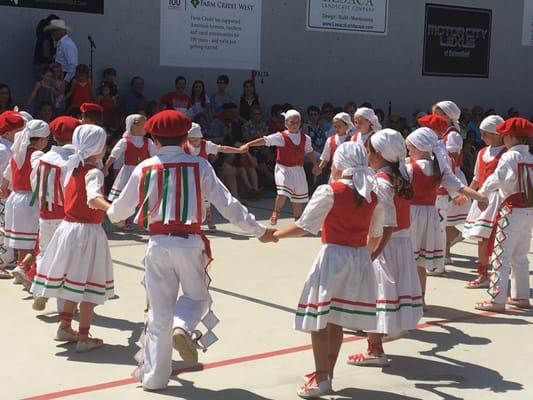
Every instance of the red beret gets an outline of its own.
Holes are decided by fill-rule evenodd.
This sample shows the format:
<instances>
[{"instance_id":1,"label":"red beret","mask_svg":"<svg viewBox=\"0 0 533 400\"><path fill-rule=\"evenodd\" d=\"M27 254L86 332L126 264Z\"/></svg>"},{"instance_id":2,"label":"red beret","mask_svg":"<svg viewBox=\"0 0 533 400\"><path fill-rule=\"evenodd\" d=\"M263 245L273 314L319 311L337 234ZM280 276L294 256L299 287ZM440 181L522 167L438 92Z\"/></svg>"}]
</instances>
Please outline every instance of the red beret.
<instances>
[{"instance_id":1,"label":"red beret","mask_svg":"<svg viewBox=\"0 0 533 400\"><path fill-rule=\"evenodd\" d=\"M0 114L0 136L7 132L15 130L19 130L23 128L25 124L25 120L19 113L14 111L9 110Z\"/></svg>"},{"instance_id":2,"label":"red beret","mask_svg":"<svg viewBox=\"0 0 533 400\"><path fill-rule=\"evenodd\" d=\"M533 123L524 118L514 117L516 118L511 118L496 127L496 131L502 135L522 137L529 137L533 136Z\"/></svg>"},{"instance_id":3,"label":"red beret","mask_svg":"<svg viewBox=\"0 0 533 400\"><path fill-rule=\"evenodd\" d=\"M68 116L61 116L56 118L50 123L49 127L53 137L57 140L64 141L71 141L74 131L77 126L81 125L81 121L75 118Z\"/></svg>"},{"instance_id":4,"label":"red beret","mask_svg":"<svg viewBox=\"0 0 533 400\"><path fill-rule=\"evenodd\" d=\"M417 120L420 126L429 128L435 131L440 132L444 132L448 129L448 124L446 120L442 116L436 115L427 115L422 117Z\"/></svg>"},{"instance_id":5,"label":"red beret","mask_svg":"<svg viewBox=\"0 0 533 400\"><path fill-rule=\"evenodd\" d=\"M83 113L90 111L95 111L104 112L104 108L101 105L93 103L83 103L80 107L80 111Z\"/></svg>"},{"instance_id":6,"label":"red beret","mask_svg":"<svg viewBox=\"0 0 533 400\"><path fill-rule=\"evenodd\" d=\"M191 120L183 113L173 110L164 110L151 117L144 125L146 132L147 132L155 136L168 137L175 137L186 136L192 125Z\"/></svg>"}]
</instances>

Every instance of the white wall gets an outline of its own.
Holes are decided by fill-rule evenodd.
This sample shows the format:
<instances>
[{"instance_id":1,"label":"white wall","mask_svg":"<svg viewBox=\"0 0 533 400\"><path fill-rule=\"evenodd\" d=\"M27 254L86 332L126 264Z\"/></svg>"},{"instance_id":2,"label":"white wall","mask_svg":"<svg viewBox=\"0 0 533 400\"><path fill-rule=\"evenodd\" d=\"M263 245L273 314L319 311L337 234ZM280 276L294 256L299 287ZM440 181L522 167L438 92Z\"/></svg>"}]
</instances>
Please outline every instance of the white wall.
<instances>
[{"instance_id":1,"label":"white wall","mask_svg":"<svg viewBox=\"0 0 533 400\"><path fill-rule=\"evenodd\" d=\"M386 110L388 101L392 101L393 112L408 114L416 108L424 108L441 99L453 99L463 106L479 105L496 108L502 112L510 105L518 106L526 116L533 112L533 47L521 47L523 0L434 0L430 2L493 9L493 19L490 79L470 78L428 77L421 74L425 10L425 0L390 0L388 34L384 36L360 35L310 31L305 30L306 0L263 0L262 49L262 70L270 73L258 90L268 106L275 102L291 102L302 108L310 104L330 100L340 105L351 98L357 102L368 101ZM250 71L159 67L159 0L106 0L104 15L85 14L56 11L74 30L71 35L78 44L81 62L89 63L88 33L93 36L97 46L95 64L97 77L106 66L113 66L118 70L121 89L126 89L132 76L138 74L146 79L146 96L156 98L173 87L173 80L178 73L188 77L190 84L195 79L202 79L207 83L209 92L214 91L216 75L226 72L232 80L230 89L236 96L241 90L241 82L250 76ZM0 81L12 85L15 98L24 101L31 87L31 69L34 41L34 29L39 19L49 14L48 10L0 7L0 25L2 29L0 40Z\"/></svg>"}]
</instances>

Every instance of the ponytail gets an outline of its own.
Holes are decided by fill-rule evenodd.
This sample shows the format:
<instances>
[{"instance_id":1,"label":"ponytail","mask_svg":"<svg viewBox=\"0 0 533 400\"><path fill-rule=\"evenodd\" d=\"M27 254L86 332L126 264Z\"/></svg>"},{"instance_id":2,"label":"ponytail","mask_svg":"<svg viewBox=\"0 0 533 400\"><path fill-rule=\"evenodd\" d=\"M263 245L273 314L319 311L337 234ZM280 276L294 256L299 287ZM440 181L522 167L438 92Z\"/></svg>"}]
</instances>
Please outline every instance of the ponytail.
<instances>
[{"instance_id":1,"label":"ponytail","mask_svg":"<svg viewBox=\"0 0 533 400\"><path fill-rule=\"evenodd\" d=\"M392 170L392 184L396 193L401 197L408 200L412 199L414 195L412 187L411 182L402 175L399 168L399 162L395 163L390 163Z\"/></svg>"},{"instance_id":2,"label":"ponytail","mask_svg":"<svg viewBox=\"0 0 533 400\"><path fill-rule=\"evenodd\" d=\"M443 175L443 171L441 171L439 163L437 157L435 153L432 153L433 172L433 176L436 182L438 182L439 185L440 183Z\"/></svg>"}]
</instances>

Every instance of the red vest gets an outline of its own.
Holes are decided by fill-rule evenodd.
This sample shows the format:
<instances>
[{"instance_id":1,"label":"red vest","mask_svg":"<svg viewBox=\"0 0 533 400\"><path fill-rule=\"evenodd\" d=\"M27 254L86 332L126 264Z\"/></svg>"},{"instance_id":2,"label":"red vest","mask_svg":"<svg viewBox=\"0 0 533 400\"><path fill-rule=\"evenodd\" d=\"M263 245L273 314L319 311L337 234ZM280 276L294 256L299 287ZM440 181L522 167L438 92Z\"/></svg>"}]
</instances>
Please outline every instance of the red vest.
<instances>
[{"instance_id":1,"label":"red vest","mask_svg":"<svg viewBox=\"0 0 533 400\"><path fill-rule=\"evenodd\" d=\"M412 183L411 181L414 196L411 200L411 205L421 205L434 206L436 200L438 184L439 184L438 180L433 176L428 176L424 174L421 168L416 161L411 161L412 171Z\"/></svg>"},{"instance_id":2,"label":"red vest","mask_svg":"<svg viewBox=\"0 0 533 400\"><path fill-rule=\"evenodd\" d=\"M198 156L207 160L208 158L208 156L206 148L206 141L202 139L201 142L200 147L200 151L198 155ZM183 145L183 149L185 153L190 155L191 153L191 149L189 144L188 141L185 141Z\"/></svg>"},{"instance_id":3,"label":"red vest","mask_svg":"<svg viewBox=\"0 0 533 400\"><path fill-rule=\"evenodd\" d=\"M488 148L489 147L485 147L480 150L478 158L479 162L478 168L479 172L478 183L479 187L481 187L485 181L495 170L501 157L505 153L507 149L504 147L491 161L487 162L483 161L483 157Z\"/></svg>"},{"instance_id":4,"label":"red vest","mask_svg":"<svg viewBox=\"0 0 533 400\"><path fill-rule=\"evenodd\" d=\"M397 226L393 229L394 232L410 228L410 207L411 201L402 197L397 193L395 193L394 198L395 210L396 208ZM392 183L392 176L385 172L382 171L377 173L377 177L387 180L390 183Z\"/></svg>"},{"instance_id":5,"label":"red vest","mask_svg":"<svg viewBox=\"0 0 533 400\"><path fill-rule=\"evenodd\" d=\"M353 247L359 247L366 246L368 233L374 209L377 203L377 196L373 192L371 204L363 199L360 207L357 207L355 190L341 182L335 182L330 185L333 190L334 196L334 203L325 220L322 227L322 243L335 244Z\"/></svg>"},{"instance_id":6,"label":"red vest","mask_svg":"<svg viewBox=\"0 0 533 400\"><path fill-rule=\"evenodd\" d=\"M453 172L455 172L455 168L458 167L462 167L463 165L463 153L462 148L458 155L451 157L453 162L454 162L453 168ZM443 140L445 145L446 145L448 138L449 134L453 132L460 134L456 129L456 128L452 126L447 129L447 130L442 140Z\"/></svg>"},{"instance_id":7,"label":"red vest","mask_svg":"<svg viewBox=\"0 0 533 400\"><path fill-rule=\"evenodd\" d=\"M65 189L64 200L65 221L79 223L100 224L104 221L105 211L92 209L87 204L87 196L85 178L88 172L95 167L90 165L84 165L84 166L77 168L73 173Z\"/></svg>"},{"instance_id":8,"label":"red vest","mask_svg":"<svg viewBox=\"0 0 533 400\"><path fill-rule=\"evenodd\" d=\"M63 205L64 199L63 191L61 181L61 168L55 165L50 164L40 160L39 170L37 176L39 182L38 193L34 193L39 197L40 207L40 219L47 220L64 219L64 209ZM47 199L52 201L49 205L45 198L48 185L53 185L53 199ZM54 172L54 181L48 180L48 175L52 169ZM41 175L44 173L44 177Z\"/></svg>"},{"instance_id":9,"label":"red vest","mask_svg":"<svg viewBox=\"0 0 533 400\"><path fill-rule=\"evenodd\" d=\"M289 136L288 131L282 131L281 134L284 140L284 147L277 147L277 151L276 162L281 165L289 167L302 166L304 165L305 151L306 138L305 134L301 133L300 142L298 146L293 143Z\"/></svg>"},{"instance_id":10,"label":"red vest","mask_svg":"<svg viewBox=\"0 0 533 400\"><path fill-rule=\"evenodd\" d=\"M23 164L21 168L19 169L13 157L10 162L12 175L12 187L15 192L19 191L23 191L32 192L32 189L30 176L32 171L31 160L31 155L36 149L28 146L25 159Z\"/></svg>"},{"instance_id":11,"label":"red vest","mask_svg":"<svg viewBox=\"0 0 533 400\"><path fill-rule=\"evenodd\" d=\"M144 142L142 147L139 148L134 145L130 137L126 134L125 139L127 145L124 157L124 165L135 166L141 162L150 157L149 152L148 139L146 136L143 138Z\"/></svg>"},{"instance_id":12,"label":"red vest","mask_svg":"<svg viewBox=\"0 0 533 400\"><path fill-rule=\"evenodd\" d=\"M335 141L337 135L334 135L329 138L330 150L330 160L332 160L335 153L339 145L337 145L336 140ZM346 135L345 134L343 139L339 139L341 144L349 140L350 138Z\"/></svg>"}]
</instances>

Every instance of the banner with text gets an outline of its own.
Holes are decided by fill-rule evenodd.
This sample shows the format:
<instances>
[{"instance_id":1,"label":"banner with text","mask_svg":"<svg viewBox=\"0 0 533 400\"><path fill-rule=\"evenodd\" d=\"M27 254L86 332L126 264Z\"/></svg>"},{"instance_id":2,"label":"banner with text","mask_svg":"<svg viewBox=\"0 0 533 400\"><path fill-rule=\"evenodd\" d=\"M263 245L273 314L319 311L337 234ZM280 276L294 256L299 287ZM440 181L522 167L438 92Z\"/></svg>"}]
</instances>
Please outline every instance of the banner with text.
<instances>
[{"instance_id":1,"label":"banner with text","mask_svg":"<svg viewBox=\"0 0 533 400\"><path fill-rule=\"evenodd\" d=\"M32 8L59 10L89 13L104 14L104 0L0 0L0 5L9 6L14 6Z\"/></svg>"},{"instance_id":2,"label":"banner with text","mask_svg":"<svg viewBox=\"0 0 533 400\"><path fill-rule=\"evenodd\" d=\"M522 46L533 46L533 0L524 0L523 26L522 41Z\"/></svg>"},{"instance_id":3,"label":"banner with text","mask_svg":"<svg viewBox=\"0 0 533 400\"><path fill-rule=\"evenodd\" d=\"M261 38L261 0L161 0L160 62L164 66L202 67L207 68L260 70Z\"/></svg>"},{"instance_id":4,"label":"banner with text","mask_svg":"<svg viewBox=\"0 0 533 400\"><path fill-rule=\"evenodd\" d=\"M373 34L379 34L383 35L387 33L388 5L388 0L308 0L307 9L307 30L336 31L350 33Z\"/></svg>"},{"instance_id":5,"label":"banner with text","mask_svg":"<svg viewBox=\"0 0 533 400\"><path fill-rule=\"evenodd\" d=\"M480 77L485 78L489 76L492 15L493 10L450 6L434 4L426 4L426 10L423 63L422 75Z\"/></svg>"}]
</instances>

